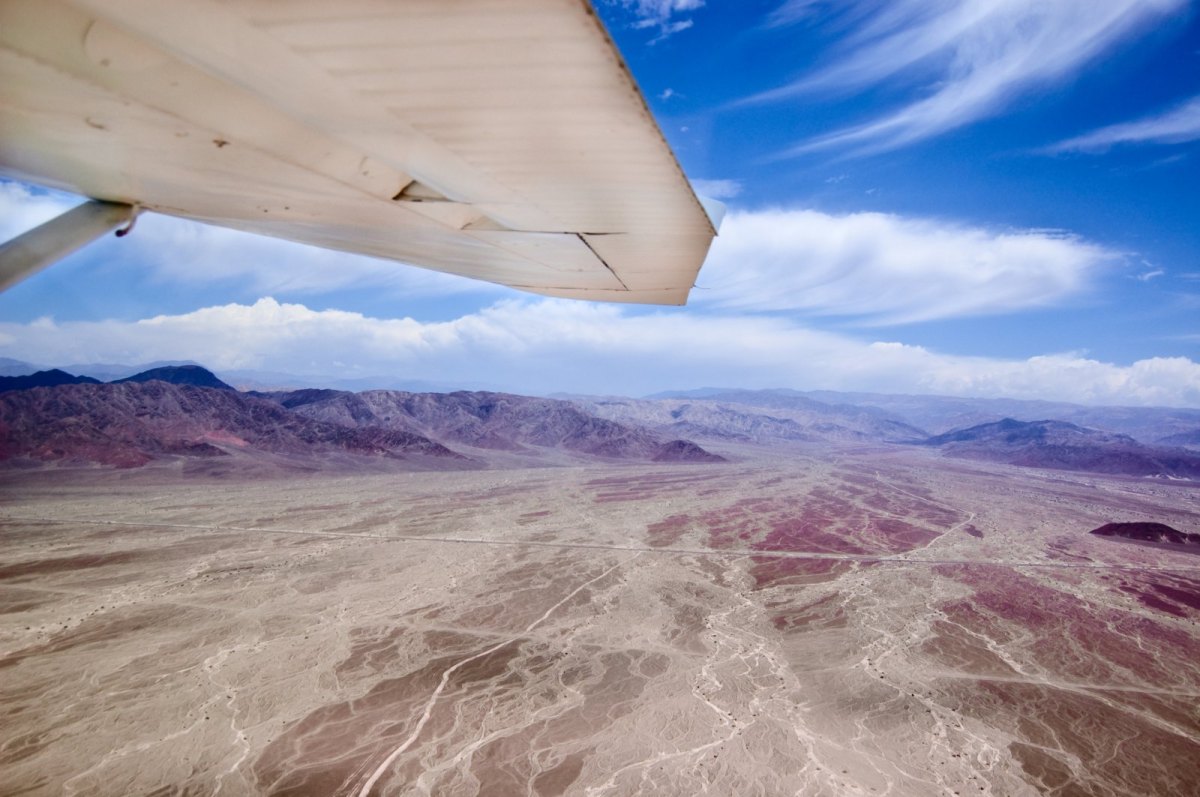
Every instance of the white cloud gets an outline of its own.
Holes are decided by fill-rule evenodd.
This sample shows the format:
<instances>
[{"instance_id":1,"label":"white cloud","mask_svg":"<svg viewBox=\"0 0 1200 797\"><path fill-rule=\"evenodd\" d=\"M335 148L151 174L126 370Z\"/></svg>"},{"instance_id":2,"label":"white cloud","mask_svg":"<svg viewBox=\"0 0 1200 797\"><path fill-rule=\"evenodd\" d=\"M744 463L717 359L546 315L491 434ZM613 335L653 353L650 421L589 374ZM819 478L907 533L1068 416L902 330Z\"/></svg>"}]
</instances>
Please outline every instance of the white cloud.
<instances>
[{"instance_id":1,"label":"white cloud","mask_svg":"<svg viewBox=\"0 0 1200 797\"><path fill-rule=\"evenodd\" d=\"M6 241L51 219L82 203L85 199L67 194L36 189L17 182L0 180L0 241Z\"/></svg>"},{"instance_id":2,"label":"white cloud","mask_svg":"<svg viewBox=\"0 0 1200 797\"><path fill-rule=\"evenodd\" d=\"M1120 144L1174 144L1200 140L1200 96L1196 96L1166 112L1130 122L1113 125L1053 145L1047 151L1053 153L1073 151L1082 152L1102 152Z\"/></svg>"},{"instance_id":3,"label":"white cloud","mask_svg":"<svg viewBox=\"0 0 1200 797\"><path fill-rule=\"evenodd\" d=\"M1139 274L1135 278L1140 281L1147 282L1151 280L1164 275L1166 271L1160 268L1155 268Z\"/></svg>"},{"instance_id":4,"label":"white cloud","mask_svg":"<svg viewBox=\"0 0 1200 797\"><path fill-rule=\"evenodd\" d=\"M860 213L837 216L811 210L730 212L700 276L693 300L700 305L738 311L799 311L812 314L855 317L868 324L900 323L1005 312L1055 304L1086 289L1105 268L1121 259L1119 254L1064 233L1035 230L998 232L929 219L918 219L875 213Z\"/></svg>"},{"instance_id":5,"label":"white cloud","mask_svg":"<svg viewBox=\"0 0 1200 797\"><path fill-rule=\"evenodd\" d=\"M842 12L856 18L857 26L829 66L814 75L754 97L750 101L773 101L815 91L843 91L879 84L897 77L925 85L924 96L882 117L802 143L785 154L798 154L831 147L853 147L859 153L879 152L910 144L995 114L1018 95L1035 87L1067 78L1123 40L1187 5L1185 0L905 0L880 4L870 0L843 5Z\"/></svg>"},{"instance_id":6,"label":"white cloud","mask_svg":"<svg viewBox=\"0 0 1200 797\"><path fill-rule=\"evenodd\" d=\"M408 319L384 320L342 311L314 311L302 306L263 299L254 304L211 307L184 314L133 321L0 324L0 354L46 363L191 359L217 369L258 368L302 374L335 374L342 378L388 373L449 383L490 382L518 392L572 391L633 394L700 385L815 388L1038 398L1095 403L1194 406L1200 404L1200 364L1185 358L1151 358L1124 367L1065 353L1015 360L951 356L896 342L874 342L812 330L780 318L687 315L677 313L635 314L625 308L549 300L506 301L448 322L423 323Z\"/></svg>"},{"instance_id":7,"label":"white cloud","mask_svg":"<svg viewBox=\"0 0 1200 797\"><path fill-rule=\"evenodd\" d=\"M711 180L697 179L691 181L692 188L700 195L718 200L734 198L742 193L743 187L740 181L731 179L721 179Z\"/></svg>"}]
</instances>

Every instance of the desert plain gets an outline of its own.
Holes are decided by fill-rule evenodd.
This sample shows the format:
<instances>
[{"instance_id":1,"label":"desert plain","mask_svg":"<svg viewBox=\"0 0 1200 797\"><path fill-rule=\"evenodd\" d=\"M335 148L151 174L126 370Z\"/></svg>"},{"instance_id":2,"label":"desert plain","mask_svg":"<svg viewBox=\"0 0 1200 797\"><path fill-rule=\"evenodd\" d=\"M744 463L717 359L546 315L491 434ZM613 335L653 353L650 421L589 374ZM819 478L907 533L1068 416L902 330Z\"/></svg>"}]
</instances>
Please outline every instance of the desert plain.
<instances>
[{"instance_id":1,"label":"desert plain","mask_svg":"<svg viewBox=\"0 0 1200 797\"><path fill-rule=\"evenodd\" d=\"M929 451L831 444L787 451L728 450L726 464L603 465L470 471L300 475L250 479L185 473L177 469L7 471L0 480L0 792L7 795L838 795L1200 795L1200 555L1090 536L1088 531L1111 521L1146 520L1200 532L1200 489L1188 483L1036 470L942 458Z\"/></svg>"}]
</instances>

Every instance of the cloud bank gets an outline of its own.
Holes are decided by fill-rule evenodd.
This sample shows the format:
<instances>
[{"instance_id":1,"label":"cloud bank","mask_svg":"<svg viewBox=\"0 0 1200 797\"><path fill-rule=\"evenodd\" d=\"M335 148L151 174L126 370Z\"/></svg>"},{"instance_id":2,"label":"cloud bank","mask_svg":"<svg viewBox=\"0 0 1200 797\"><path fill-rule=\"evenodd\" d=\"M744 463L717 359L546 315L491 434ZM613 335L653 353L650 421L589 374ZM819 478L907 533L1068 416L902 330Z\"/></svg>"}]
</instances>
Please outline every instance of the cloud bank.
<instances>
[{"instance_id":1,"label":"cloud bank","mask_svg":"<svg viewBox=\"0 0 1200 797\"><path fill-rule=\"evenodd\" d=\"M1122 259L1121 254L1064 233L1032 230L999 232L948 222L875 213L832 215L813 210L771 210L729 213L700 276L693 300L698 305L736 311L797 311L815 315L852 317L865 324L891 324L1000 313L1056 304L1087 289L1095 278Z\"/></svg>"},{"instance_id":2,"label":"cloud bank","mask_svg":"<svg viewBox=\"0 0 1200 797\"><path fill-rule=\"evenodd\" d=\"M889 150L927 139L997 113L1022 92L1069 77L1118 44L1186 5L1184 0L898 0L856 0L841 7L842 21L849 20L854 26L828 67L791 84L751 97L750 101L776 101L807 93L857 90L891 81L924 85L921 97L881 117L804 142L783 154L794 155L835 147L846 147L861 155ZM794 4L788 19L805 10L805 4Z\"/></svg>"},{"instance_id":3,"label":"cloud bank","mask_svg":"<svg viewBox=\"0 0 1200 797\"><path fill-rule=\"evenodd\" d=\"M232 304L134 321L0 323L0 355L46 363L93 362L136 362L157 359L191 359L217 369L257 369L348 378L376 375L462 384L492 383L518 393L565 391L638 395L660 390L708 385L813 388L1052 399L1098 404L1200 406L1200 364L1185 358L1148 358L1123 367L1071 354L1053 354L1020 360L954 356L900 343L868 340L813 330L781 318L684 315L677 313L635 314L623 308L550 300L506 301L450 321L424 323L409 319L380 319L344 311L318 311L265 298L251 305Z\"/></svg>"}]
</instances>

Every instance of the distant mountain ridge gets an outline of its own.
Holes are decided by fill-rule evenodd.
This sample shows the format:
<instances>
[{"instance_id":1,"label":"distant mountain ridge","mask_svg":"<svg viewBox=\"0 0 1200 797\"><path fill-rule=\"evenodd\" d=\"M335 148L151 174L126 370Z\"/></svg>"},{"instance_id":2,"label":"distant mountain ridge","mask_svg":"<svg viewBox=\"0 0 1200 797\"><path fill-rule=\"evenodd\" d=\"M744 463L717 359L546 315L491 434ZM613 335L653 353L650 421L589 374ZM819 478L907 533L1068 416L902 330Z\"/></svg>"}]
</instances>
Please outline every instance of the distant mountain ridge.
<instances>
[{"instance_id":1,"label":"distant mountain ridge","mask_svg":"<svg viewBox=\"0 0 1200 797\"><path fill-rule=\"evenodd\" d=\"M0 392L11 390L21 390L36 387L47 387L65 384L99 384L105 381L112 383L160 381L175 384L185 384L229 390L235 389L220 379L209 370L199 365L187 363L183 364L162 365L110 380L102 380L90 375L82 374L76 375L64 369L51 369L13 376L0 376ZM124 368L119 365L112 367L122 372ZM21 363L9 359L9 363Z\"/></svg>"},{"instance_id":2,"label":"distant mountain ridge","mask_svg":"<svg viewBox=\"0 0 1200 797\"><path fill-rule=\"evenodd\" d=\"M805 399L829 406L851 406L863 410L875 410L894 420L937 434L1009 418L1028 422L1051 418L1079 425L1129 435L1141 442L1171 445L1189 444L1166 440L1172 435L1200 434L1200 409L1189 408L1113 406L1093 406L1038 400L828 391L800 391L788 389L736 390L724 388L701 388L653 394L649 399L675 398L735 400L746 405L779 406L785 402Z\"/></svg>"},{"instance_id":3,"label":"distant mountain ridge","mask_svg":"<svg viewBox=\"0 0 1200 797\"><path fill-rule=\"evenodd\" d=\"M610 419L647 425L667 433L707 439L760 443L783 442L912 442L926 439L927 433L879 410L842 405L829 405L803 397L754 391L713 391L704 398L674 399L575 398L574 402L589 411Z\"/></svg>"},{"instance_id":4,"label":"distant mountain ridge","mask_svg":"<svg viewBox=\"0 0 1200 797\"><path fill-rule=\"evenodd\" d=\"M398 391L366 391L359 393L319 390L308 390L266 395L299 414L339 424L409 430L439 439L483 449L517 452L534 447L557 449L594 456L655 461L719 461L723 459L688 441L667 438L640 425L622 424L590 414L570 402L493 392L413 393Z\"/></svg>"},{"instance_id":5,"label":"distant mountain ridge","mask_svg":"<svg viewBox=\"0 0 1200 797\"><path fill-rule=\"evenodd\" d=\"M0 459L75 464L93 463L118 467L138 467L163 456L218 457L244 452L290 455L309 455L335 452L374 457L404 458L437 458L467 462L465 457L423 436L397 430L351 429L298 416L271 402L229 390L155 381L108 384L77 384L10 392L0 395Z\"/></svg>"},{"instance_id":6,"label":"distant mountain ridge","mask_svg":"<svg viewBox=\"0 0 1200 797\"><path fill-rule=\"evenodd\" d=\"M0 461L16 464L54 463L138 467L156 460L267 457L322 466L332 457L401 461L420 467L481 467L488 457L465 456L444 444L469 446L487 451L514 452L541 464L548 453L646 462L718 462L724 459L687 440L667 439L649 429L616 423L590 415L568 402L494 393L414 394L375 390L362 394L316 389L270 394L240 393L199 365L163 366L107 384L57 371L31 381L40 383L0 393Z\"/></svg>"},{"instance_id":7,"label":"distant mountain ridge","mask_svg":"<svg viewBox=\"0 0 1200 797\"><path fill-rule=\"evenodd\" d=\"M58 369L53 369L20 376L0 376L0 393L15 390L24 390L36 387L49 387L67 384L99 384L99 380L84 376L76 376Z\"/></svg>"},{"instance_id":8,"label":"distant mountain ridge","mask_svg":"<svg viewBox=\"0 0 1200 797\"><path fill-rule=\"evenodd\" d=\"M1026 422L1008 419L954 431L928 438L921 445L939 448L946 455L1024 466L1134 476L1156 476L1181 479L1200 479L1200 454L1179 448L1145 445L1126 435L1085 428L1067 422L1052 420Z\"/></svg>"},{"instance_id":9,"label":"distant mountain ridge","mask_svg":"<svg viewBox=\"0 0 1200 797\"><path fill-rule=\"evenodd\" d=\"M352 456L401 458L425 444L443 447L448 454L431 447L419 456L456 457L464 451L478 464L517 466L567 464L592 458L649 462L711 462L723 459L698 444L769 446L814 444L920 445L953 456L1021 466L1200 481L1200 453L1185 446L1200 445L1200 410L1153 408L1091 408L1042 402L765 390L700 389L654 399L572 396L569 400L533 397L492 391L416 392L389 390L348 391L314 387L283 391L241 392L200 365L185 363L159 365L104 385L91 378L53 370L0 379L0 460L143 463L166 457L216 457L257 453L319 458L334 450ZM943 422L932 423L933 436L907 418L933 419L941 408L955 418L988 415L1008 405L1030 410L1051 407L1141 430L1152 442L1110 429L1056 418L1026 419L1007 417L945 430ZM139 386L190 388L201 392L184 395L157 390L154 400L109 388ZM18 368L21 361L5 360L1 365ZM94 388L77 396L70 388ZM204 398L209 390L226 398ZM301 421L323 426L295 427ZM817 397L843 399L833 404Z\"/></svg>"}]
</instances>

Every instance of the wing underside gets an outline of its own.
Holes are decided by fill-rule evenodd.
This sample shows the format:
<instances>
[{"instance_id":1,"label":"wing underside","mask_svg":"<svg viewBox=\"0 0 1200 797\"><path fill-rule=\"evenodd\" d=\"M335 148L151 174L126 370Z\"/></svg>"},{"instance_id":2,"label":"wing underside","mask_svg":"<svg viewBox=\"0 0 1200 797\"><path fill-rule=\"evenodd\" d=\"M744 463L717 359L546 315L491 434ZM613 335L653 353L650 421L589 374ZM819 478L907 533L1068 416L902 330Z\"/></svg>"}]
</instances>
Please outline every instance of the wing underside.
<instances>
[{"instance_id":1,"label":"wing underside","mask_svg":"<svg viewBox=\"0 0 1200 797\"><path fill-rule=\"evenodd\" d=\"M334 249L380 257L553 296L682 305L715 233L599 20L584 0L288 0L0 0L0 172L98 199Z\"/></svg>"}]
</instances>

